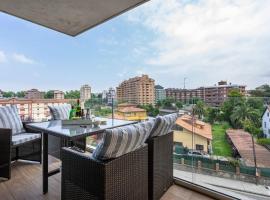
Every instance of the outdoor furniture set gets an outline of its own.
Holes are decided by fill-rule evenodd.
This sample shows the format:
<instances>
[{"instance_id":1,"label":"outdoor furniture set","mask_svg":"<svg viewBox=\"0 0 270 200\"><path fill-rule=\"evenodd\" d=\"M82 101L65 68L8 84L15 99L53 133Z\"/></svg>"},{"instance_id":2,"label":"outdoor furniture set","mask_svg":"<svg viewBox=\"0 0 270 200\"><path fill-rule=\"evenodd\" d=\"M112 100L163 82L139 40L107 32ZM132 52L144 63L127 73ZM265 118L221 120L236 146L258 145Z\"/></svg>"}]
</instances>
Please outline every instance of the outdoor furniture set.
<instances>
[{"instance_id":1,"label":"outdoor furniture set","mask_svg":"<svg viewBox=\"0 0 270 200\"><path fill-rule=\"evenodd\" d=\"M41 162L41 156L43 153L43 193L48 193L48 177L60 172L60 168L48 173L48 153L57 157L61 158L62 162L61 172L62 176L61 198L64 200L109 199L119 200L136 199L140 200L149 199L160 199L162 196L173 183L173 133L171 129L177 118L177 114L172 114L164 116L159 116L155 119L151 119L145 122L138 123L127 121L112 119L107 119L107 123L98 127L81 127L77 126L63 127L61 122L68 111L67 105L49 107L54 121L26 124L24 129L23 124L20 120L16 106L8 106L0 107L0 141L0 177L10 179L10 161L21 159ZM98 143L97 147L91 153L85 151L86 137L92 135L101 134L101 139ZM41 155L41 135L42 133L43 150ZM33 130L27 133L28 129ZM76 149L72 148L75 144Z\"/></svg>"}]
</instances>

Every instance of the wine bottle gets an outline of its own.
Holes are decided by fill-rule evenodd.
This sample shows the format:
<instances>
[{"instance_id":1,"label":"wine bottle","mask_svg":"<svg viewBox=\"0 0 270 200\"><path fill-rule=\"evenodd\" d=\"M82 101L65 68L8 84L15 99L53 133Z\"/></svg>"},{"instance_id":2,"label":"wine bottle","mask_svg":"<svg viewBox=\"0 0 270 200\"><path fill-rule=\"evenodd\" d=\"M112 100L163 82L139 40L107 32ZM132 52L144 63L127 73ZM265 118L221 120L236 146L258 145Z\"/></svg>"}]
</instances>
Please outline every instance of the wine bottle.
<instances>
[{"instance_id":1,"label":"wine bottle","mask_svg":"<svg viewBox=\"0 0 270 200\"><path fill-rule=\"evenodd\" d=\"M76 117L81 117L81 110L80 101L81 100L77 99L76 113Z\"/></svg>"},{"instance_id":2,"label":"wine bottle","mask_svg":"<svg viewBox=\"0 0 270 200\"><path fill-rule=\"evenodd\" d=\"M87 108L86 113L86 119L90 119L90 110L91 109Z\"/></svg>"},{"instance_id":3,"label":"wine bottle","mask_svg":"<svg viewBox=\"0 0 270 200\"><path fill-rule=\"evenodd\" d=\"M81 109L81 119L85 119L84 109Z\"/></svg>"}]
</instances>

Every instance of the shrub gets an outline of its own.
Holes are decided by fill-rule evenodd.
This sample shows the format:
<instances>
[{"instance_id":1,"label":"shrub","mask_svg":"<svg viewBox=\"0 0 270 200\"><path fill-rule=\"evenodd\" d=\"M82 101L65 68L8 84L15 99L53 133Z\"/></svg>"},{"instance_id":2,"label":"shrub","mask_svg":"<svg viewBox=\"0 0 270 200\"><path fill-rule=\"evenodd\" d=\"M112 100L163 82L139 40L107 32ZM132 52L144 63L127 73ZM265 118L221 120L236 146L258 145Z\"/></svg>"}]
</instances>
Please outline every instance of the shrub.
<instances>
[{"instance_id":1,"label":"shrub","mask_svg":"<svg viewBox=\"0 0 270 200\"><path fill-rule=\"evenodd\" d=\"M257 143L263 145L270 145L270 138L261 138L257 140Z\"/></svg>"}]
</instances>

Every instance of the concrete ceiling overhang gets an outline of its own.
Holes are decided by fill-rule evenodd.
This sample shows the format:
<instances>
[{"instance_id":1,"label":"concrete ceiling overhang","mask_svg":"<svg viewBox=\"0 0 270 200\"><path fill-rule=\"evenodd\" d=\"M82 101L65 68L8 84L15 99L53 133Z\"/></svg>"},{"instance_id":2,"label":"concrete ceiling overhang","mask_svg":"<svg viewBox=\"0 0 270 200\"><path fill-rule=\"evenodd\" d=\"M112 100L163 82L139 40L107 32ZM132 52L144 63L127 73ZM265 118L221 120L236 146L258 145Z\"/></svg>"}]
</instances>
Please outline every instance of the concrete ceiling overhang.
<instances>
[{"instance_id":1,"label":"concrete ceiling overhang","mask_svg":"<svg viewBox=\"0 0 270 200\"><path fill-rule=\"evenodd\" d=\"M72 36L75 36L89 29L106 21L131 9L149 0L0 0L0 11L32 22L55 30Z\"/></svg>"}]
</instances>

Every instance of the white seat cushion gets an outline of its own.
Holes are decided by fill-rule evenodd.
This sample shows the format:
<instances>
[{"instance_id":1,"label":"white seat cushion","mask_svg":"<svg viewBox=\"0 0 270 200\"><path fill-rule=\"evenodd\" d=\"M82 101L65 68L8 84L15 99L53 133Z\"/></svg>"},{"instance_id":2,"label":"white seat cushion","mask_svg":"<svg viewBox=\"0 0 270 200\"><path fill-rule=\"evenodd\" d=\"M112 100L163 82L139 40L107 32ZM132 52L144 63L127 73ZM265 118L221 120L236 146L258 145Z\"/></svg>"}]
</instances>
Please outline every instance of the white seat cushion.
<instances>
[{"instance_id":1,"label":"white seat cushion","mask_svg":"<svg viewBox=\"0 0 270 200\"><path fill-rule=\"evenodd\" d=\"M22 144L26 142L32 141L36 139L41 138L41 134L33 133L19 133L21 134L13 135L12 138L12 144L14 145L18 145Z\"/></svg>"},{"instance_id":2,"label":"white seat cushion","mask_svg":"<svg viewBox=\"0 0 270 200\"><path fill-rule=\"evenodd\" d=\"M18 109L17 109L16 105L11 105L13 106L0 106L0 128L5 128L12 129L12 133L13 135L24 131L23 125L20 117L18 113Z\"/></svg>"},{"instance_id":3,"label":"white seat cushion","mask_svg":"<svg viewBox=\"0 0 270 200\"><path fill-rule=\"evenodd\" d=\"M177 113L173 113L175 114L171 114L163 116L158 116L156 119L155 125L154 125L153 129L152 129L150 134L150 138L164 135L168 134L171 130L177 119L178 115Z\"/></svg>"},{"instance_id":4,"label":"white seat cushion","mask_svg":"<svg viewBox=\"0 0 270 200\"><path fill-rule=\"evenodd\" d=\"M96 159L101 160L106 160L119 157L130 152L134 151L139 148L143 146L150 133L151 130L154 124L154 120L149 120L149 121L136 124L132 125L125 126L112 129L108 129L103 133L103 137L102 139L97 146L93 153L93 157Z\"/></svg>"},{"instance_id":5,"label":"white seat cushion","mask_svg":"<svg viewBox=\"0 0 270 200\"><path fill-rule=\"evenodd\" d=\"M55 106L57 105L48 106L49 109L53 120L65 120L69 119L70 109L71 111L71 105L69 104L62 104L64 105L59 105Z\"/></svg>"}]
</instances>

